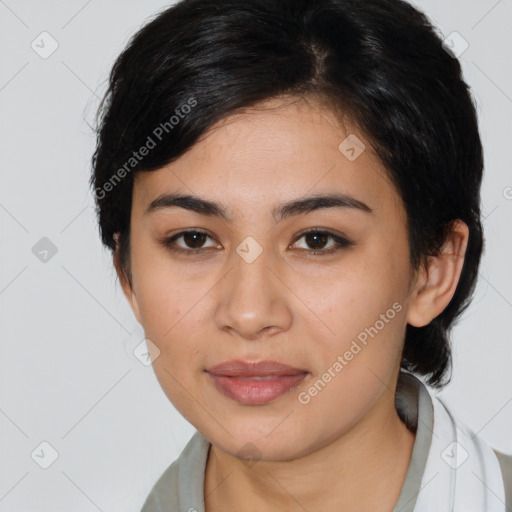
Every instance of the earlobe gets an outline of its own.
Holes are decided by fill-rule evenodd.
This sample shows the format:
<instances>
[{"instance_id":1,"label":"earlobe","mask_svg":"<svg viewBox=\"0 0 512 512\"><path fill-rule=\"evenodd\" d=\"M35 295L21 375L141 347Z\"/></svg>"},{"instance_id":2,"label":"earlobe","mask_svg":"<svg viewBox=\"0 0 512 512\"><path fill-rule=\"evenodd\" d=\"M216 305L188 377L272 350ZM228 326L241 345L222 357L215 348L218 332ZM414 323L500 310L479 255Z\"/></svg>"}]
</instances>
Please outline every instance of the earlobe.
<instances>
[{"instance_id":1,"label":"earlobe","mask_svg":"<svg viewBox=\"0 0 512 512\"><path fill-rule=\"evenodd\" d=\"M138 323L142 325L140 311L137 298L132 286L127 281L126 277L124 277L123 280L120 277L120 282L125 296L138 322Z\"/></svg>"},{"instance_id":2,"label":"earlobe","mask_svg":"<svg viewBox=\"0 0 512 512\"><path fill-rule=\"evenodd\" d=\"M141 326L141 317L137 297L133 288L133 284L128 277L122 265L119 250L119 233L114 234L114 239L116 243L116 247L113 256L113 262L121 287L123 292L137 320Z\"/></svg>"},{"instance_id":3,"label":"earlobe","mask_svg":"<svg viewBox=\"0 0 512 512\"><path fill-rule=\"evenodd\" d=\"M420 276L412 293L412 298L407 319L409 324L416 327L422 327L427 325L445 309L454 295L463 266L469 235L469 230L466 224L460 220L453 221L451 230L439 254L429 258L427 268L421 270Z\"/></svg>"}]
</instances>

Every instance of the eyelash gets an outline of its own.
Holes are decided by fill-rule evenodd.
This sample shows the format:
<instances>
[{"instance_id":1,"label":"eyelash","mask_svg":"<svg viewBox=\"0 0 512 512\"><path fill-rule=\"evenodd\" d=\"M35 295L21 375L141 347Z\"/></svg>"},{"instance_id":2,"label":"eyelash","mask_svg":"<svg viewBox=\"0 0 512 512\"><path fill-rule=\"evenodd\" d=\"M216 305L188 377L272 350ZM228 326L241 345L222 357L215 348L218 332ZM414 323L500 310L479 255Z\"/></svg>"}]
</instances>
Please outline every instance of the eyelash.
<instances>
[{"instance_id":1,"label":"eyelash","mask_svg":"<svg viewBox=\"0 0 512 512\"><path fill-rule=\"evenodd\" d=\"M295 244L302 238L309 234L318 235L326 235L337 243L337 245L328 249L311 250L303 249L302 250L310 253L308 254L314 256L318 255L323 256L333 254L343 249L350 247L354 245L352 242L345 238L328 231L319 229L311 229L301 234L294 243ZM200 254L206 252L210 248L190 249L184 249L174 245L175 241L184 235L192 233L197 234L203 234L212 239L205 231L194 229L181 232L161 241L162 245L172 252L182 254L189 256Z\"/></svg>"}]
</instances>

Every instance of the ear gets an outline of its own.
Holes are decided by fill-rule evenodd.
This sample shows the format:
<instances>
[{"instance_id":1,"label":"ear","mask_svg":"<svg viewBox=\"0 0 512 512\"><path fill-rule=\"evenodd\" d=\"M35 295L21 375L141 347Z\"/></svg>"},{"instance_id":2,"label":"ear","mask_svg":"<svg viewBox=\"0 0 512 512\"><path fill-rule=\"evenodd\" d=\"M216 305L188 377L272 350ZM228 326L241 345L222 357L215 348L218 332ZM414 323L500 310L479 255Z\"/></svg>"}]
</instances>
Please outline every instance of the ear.
<instances>
[{"instance_id":1,"label":"ear","mask_svg":"<svg viewBox=\"0 0 512 512\"><path fill-rule=\"evenodd\" d=\"M427 325L445 309L454 295L462 269L469 236L469 227L462 221L457 218L453 223L449 234L438 256L429 257L427 268L421 267L415 286L411 295L412 299L408 312L407 322L411 325L417 327L422 327Z\"/></svg>"},{"instance_id":2,"label":"ear","mask_svg":"<svg viewBox=\"0 0 512 512\"><path fill-rule=\"evenodd\" d=\"M115 232L114 238L116 245L113 257L114 266L123 292L139 324L141 324L141 317L137 297L133 287L132 279L127 273L127 269L123 268L121 262L119 240L120 234Z\"/></svg>"}]
</instances>

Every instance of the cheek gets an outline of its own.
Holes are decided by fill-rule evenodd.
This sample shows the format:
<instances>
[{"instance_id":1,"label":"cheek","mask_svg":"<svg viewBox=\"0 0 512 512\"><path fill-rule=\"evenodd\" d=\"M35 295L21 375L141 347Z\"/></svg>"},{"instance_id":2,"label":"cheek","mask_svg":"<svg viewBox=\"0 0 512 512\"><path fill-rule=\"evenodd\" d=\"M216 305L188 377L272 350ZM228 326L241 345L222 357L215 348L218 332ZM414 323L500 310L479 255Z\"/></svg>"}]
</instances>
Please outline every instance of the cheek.
<instances>
[{"instance_id":1,"label":"cheek","mask_svg":"<svg viewBox=\"0 0 512 512\"><path fill-rule=\"evenodd\" d=\"M185 329L190 328L190 323L194 321L194 303L198 301L197 283L195 283L167 258L165 256L165 252L147 242L143 243L133 244L132 253L132 271L134 286L143 327L147 338L151 339L162 351L168 350L171 345L170 340Z\"/></svg>"},{"instance_id":2,"label":"cheek","mask_svg":"<svg viewBox=\"0 0 512 512\"><path fill-rule=\"evenodd\" d=\"M371 244L378 246L359 251L348 257L339 265L335 265L316 275L313 295L310 300L316 312L321 312L321 318L326 318L335 331L335 326L345 326L344 330L354 334L353 329L359 327L372 324L396 302L402 303L405 299L408 286L408 276L409 268L406 253L397 247L387 247L377 244ZM301 293L307 297L310 293L305 286Z\"/></svg>"},{"instance_id":3,"label":"cheek","mask_svg":"<svg viewBox=\"0 0 512 512\"><path fill-rule=\"evenodd\" d=\"M199 283L192 283L186 278L157 265L152 265L139 272L138 297L142 323L146 338L150 339L159 349L159 355L152 364L155 375L162 389L170 401L181 414L190 421L194 419L197 405L190 398L197 395L198 381L201 377L204 357L204 346L202 350L197 341L205 337L200 334L205 327L205 321L201 322L201 315L206 314L200 299L205 294L198 289Z\"/></svg>"},{"instance_id":4,"label":"cheek","mask_svg":"<svg viewBox=\"0 0 512 512\"><path fill-rule=\"evenodd\" d=\"M400 354L405 328L405 309L400 300L400 293L391 293L384 282L380 288L374 280L362 281L353 276L352 280L344 282L344 286L332 292L323 310L318 310L318 315L328 328L321 338L313 335L312 339L317 340L316 347L325 369L331 367L340 355L343 359L343 367L351 367L353 372L357 367L367 372L369 368L375 368L376 373L393 368Z\"/></svg>"},{"instance_id":5,"label":"cheek","mask_svg":"<svg viewBox=\"0 0 512 512\"><path fill-rule=\"evenodd\" d=\"M359 420L386 389L400 361L406 322L405 309L401 302L401 293L387 271L380 265L380 272L352 272L346 275L344 281L331 286L318 315L331 329L320 337L314 335L307 324L301 331L308 333L305 337L315 341L309 346L318 371L307 388L297 397L300 404L299 410L309 417L322 417L323 429L334 436L341 430L347 430Z\"/></svg>"},{"instance_id":6,"label":"cheek","mask_svg":"<svg viewBox=\"0 0 512 512\"><path fill-rule=\"evenodd\" d=\"M322 328L323 335L319 338L310 332L311 339L317 339L318 354L322 354L322 363L327 369L335 362L338 355L344 356L353 372L357 367L368 374L368 368L374 368L376 373L386 373L395 366L401 352L406 326L406 310L409 266L407 246L399 247L400 243L392 244L383 240L381 244L372 244L372 248L360 252L355 258L346 258L346 265L340 267L338 272L332 273L317 281L315 296L311 298L312 308L326 328Z\"/></svg>"}]
</instances>

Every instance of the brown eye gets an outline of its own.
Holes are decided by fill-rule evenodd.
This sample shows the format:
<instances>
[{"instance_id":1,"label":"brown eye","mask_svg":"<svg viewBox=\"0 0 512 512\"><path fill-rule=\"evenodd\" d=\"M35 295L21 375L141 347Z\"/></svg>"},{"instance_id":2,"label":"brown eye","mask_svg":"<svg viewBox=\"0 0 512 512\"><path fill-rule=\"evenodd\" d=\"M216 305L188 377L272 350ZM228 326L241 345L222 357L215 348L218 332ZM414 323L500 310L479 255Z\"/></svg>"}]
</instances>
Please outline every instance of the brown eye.
<instances>
[{"instance_id":1,"label":"brown eye","mask_svg":"<svg viewBox=\"0 0 512 512\"><path fill-rule=\"evenodd\" d=\"M196 249L201 248L205 241L207 235L201 232L189 231L183 234L183 240L186 246L190 248Z\"/></svg>"},{"instance_id":2,"label":"brown eye","mask_svg":"<svg viewBox=\"0 0 512 512\"><path fill-rule=\"evenodd\" d=\"M298 239L299 240L303 238L306 243L305 251L309 252L314 255L322 255L331 254L353 245L354 244L345 238L325 230L313 229L302 234ZM331 246L326 249L329 239L334 242Z\"/></svg>"},{"instance_id":3,"label":"brown eye","mask_svg":"<svg viewBox=\"0 0 512 512\"><path fill-rule=\"evenodd\" d=\"M297 240L294 245L297 245L298 240L305 239L306 247L302 249L310 255L325 255L332 254L344 248L347 248L353 245L348 239L328 231L318 229L314 229L303 233ZM209 239L214 240L206 232L198 230L187 230L179 233L161 242L167 249L173 252L189 255L199 254L208 250L216 245L204 246L205 242ZM183 240L180 244L176 243L181 239ZM329 246L331 239L333 243Z\"/></svg>"},{"instance_id":4,"label":"brown eye","mask_svg":"<svg viewBox=\"0 0 512 512\"><path fill-rule=\"evenodd\" d=\"M169 238L162 241L163 245L168 249L174 252L187 254L190 255L199 253L212 247L213 246L204 247L204 244L207 239L211 237L205 232L197 230L189 230L178 233ZM177 240L182 239L182 245L177 245Z\"/></svg>"},{"instance_id":5,"label":"brown eye","mask_svg":"<svg viewBox=\"0 0 512 512\"><path fill-rule=\"evenodd\" d=\"M313 246L312 249L323 249L328 242L328 241L331 236L325 233L310 232L304 235L306 242L308 246Z\"/></svg>"}]
</instances>

